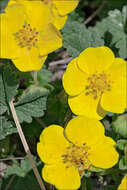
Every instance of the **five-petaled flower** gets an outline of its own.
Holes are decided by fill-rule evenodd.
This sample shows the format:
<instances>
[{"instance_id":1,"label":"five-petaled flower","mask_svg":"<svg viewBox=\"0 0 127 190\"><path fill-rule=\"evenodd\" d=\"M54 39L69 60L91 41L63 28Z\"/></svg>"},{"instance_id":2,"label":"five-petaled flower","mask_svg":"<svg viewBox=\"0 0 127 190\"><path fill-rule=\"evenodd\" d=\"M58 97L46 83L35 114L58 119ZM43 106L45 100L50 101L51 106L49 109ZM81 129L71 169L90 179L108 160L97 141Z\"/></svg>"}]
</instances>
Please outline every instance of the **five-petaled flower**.
<instances>
[{"instance_id":1,"label":"five-petaled flower","mask_svg":"<svg viewBox=\"0 0 127 190\"><path fill-rule=\"evenodd\" d=\"M120 186L119 184L118 190L127 190L127 173L122 180Z\"/></svg>"},{"instance_id":2,"label":"five-petaled flower","mask_svg":"<svg viewBox=\"0 0 127 190\"><path fill-rule=\"evenodd\" d=\"M77 6L79 2L79 0L70 0L72 1L68 0L33 0L35 1L39 1L43 3L50 8L51 12L52 11L54 19L53 24L54 24L56 28L60 30L63 27L67 20L67 14L73 11ZM10 0L9 3L9 5L16 2L24 3L26 1L24 0ZM34 1L32 0L27 0L32 2Z\"/></svg>"},{"instance_id":3,"label":"five-petaled flower","mask_svg":"<svg viewBox=\"0 0 127 190\"><path fill-rule=\"evenodd\" d=\"M126 95L127 89L126 84L127 76L126 71L127 73L127 63L121 58L115 58L113 52L109 48L104 46L105 47L98 47L94 48L92 47L88 48L81 53L78 57L72 60L70 64L69 64L65 73L63 76L63 86L65 90L69 95L68 102L73 113L77 115L84 115L91 118L95 118L100 119L104 117L107 111L117 113L123 113L127 106Z\"/></svg>"},{"instance_id":4,"label":"five-petaled flower","mask_svg":"<svg viewBox=\"0 0 127 190\"><path fill-rule=\"evenodd\" d=\"M15 65L20 71L24 71L39 70L42 66L48 54L60 47L62 46L62 39L60 34L58 30L54 27L53 22L53 16L50 10L45 4L40 1L26 1L22 4L18 3L13 3L8 6L5 11L5 13L0 14L1 24L1 53L0 57L3 58L12 59L12 60Z\"/></svg>"},{"instance_id":5,"label":"five-petaled flower","mask_svg":"<svg viewBox=\"0 0 127 190\"><path fill-rule=\"evenodd\" d=\"M52 125L43 130L42 134L40 136L40 141L37 145L37 151L41 159L45 164L42 170L42 175L45 181L50 183L56 186L56 188L63 190L73 190L79 188L81 183L81 179L80 179L83 174L84 170L89 170L93 166L105 169L110 168L116 164L118 160L118 154L115 148L115 142L111 138L104 135L104 128L100 121L93 119L88 119L83 116L78 116L71 120L66 127L65 130L61 127L57 125Z\"/></svg>"},{"instance_id":6,"label":"five-petaled flower","mask_svg":"<svg viewBox=\"0 0 127 190\"><path fill-rule=\"evenodd\" d=\"M45 3L49 6L50 6L53 12L55 17L54 24L58 29L61 29L64 25L67 19L67 14L73 11L77 6L79 2L79 0L70 0L72 1L68 0L44 0Z\"/></svg>"}]
</instances>

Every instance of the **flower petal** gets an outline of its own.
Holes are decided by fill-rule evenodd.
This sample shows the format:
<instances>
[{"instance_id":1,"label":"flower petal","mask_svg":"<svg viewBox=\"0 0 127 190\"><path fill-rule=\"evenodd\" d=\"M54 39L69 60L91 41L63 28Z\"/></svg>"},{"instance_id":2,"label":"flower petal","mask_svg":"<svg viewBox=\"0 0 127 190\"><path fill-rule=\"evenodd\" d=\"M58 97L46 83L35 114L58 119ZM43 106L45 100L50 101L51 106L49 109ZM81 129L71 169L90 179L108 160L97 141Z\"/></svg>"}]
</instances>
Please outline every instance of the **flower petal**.
<instances>
[{"instance_id":1,"label":"flower petal","mask_svg":"<svg viewBox=\"0 0 127 190\"><path fill-rule=\"evenodd\" d=\"M31 50L27 50L26 48L20 48L20 56L18 58L14 59L13 60L14 65L21 71L25 72L27 71L40 70L44 63L47 57L48 56L43 56L43 57L38 54L38 49L34 47L33 46Z\"/></svg>"},{"instance_id":2,"label":"flower petal","mask_svg":"<svg viewBox=\"0 0 127 190\"><path fill-rule=\"evenodd\" d=\"M69 95L74 96L80 94L84 89L85 91L85 87L87 84L87 78L88 78L87 74L84 73L78 69L77 64L78 59L76 58L72 60L69 64L66 71L63 76L63 86L65 90Z\"/></svg>"},{"instance_id":3,"label":"flower petal","mask_svg":"<svg viewBox=\"0 0 127 190\"><path fill-rule=\"evenodd\" d=\"M52 184L56 186L57 189L66 190L71 190L78 189L80 186L81 182L80 177L78 171L75 167L71 167L67 168L65 164L59 163L58 164L50 165L45 165L43 169L42 170L42 175L45 181Z\"/></svg>"},{"instance_id":4,"label":"flower petal","mask_svg":"<svg viewBox=\"0 0 127 190\"><path fill-rule=\"evenodd\" d=\"M58 0L60 1L56 0L52 0L59 12L59 14L63 16L66 15L74 10L77 6L79 2L78 0L70 0L72 1L68 0Z\"/></svg>"},{"instance_id":5,"label":"flower petal","mask_svg":"<svg viewBox=\"0 0 127 190\"><path fill-rule=\"evenodd\" d=\"M80 54L78 62L78 65L82 71L92 74L91 73L101 72L100 73L108 69L113 62L114 60L114 55L112 51L107 47L104 46L100 47L95 47L97 48L90 47L86 49Z\"/></svg>"},{"instance_id":6,"label":"flower petal","mask_svg":"<svg viewBox=\"0 0 127 190\"><path fill-rule=\"evenodd\" d=\"M44 28L44 31L40 34L40 38L38 39L38 43L37 45L40 51L41 56L42 55L46 55L59 48L62 46L62 38L60 32L51 24L48 25L48 26Z\"/></svg>"},{"instance_id":7,"label":"flower petal","mask_svg":"<svg viewBox=\"0 0 127 190\"><path fill-rule=\"evenodd\" d=\"M46 163L55 163L62 160L62 157L61 157L65 150L68 145L69 147L69 143L65 138L63 132L64 129L61 127L57 125L52 125L43 130L42 134L40 136L40 141L37 145L37 151L42 161Z\"/></svg>"},{"instance_id":8,"label":"flower petal","mask_svg":"<svg viewBox=\"0 0 127 190\"><path fill-rule=\"evenodd\" d=\"M127 106L127 99L126 101L127 95L127 72L127 62L120 58L116 58L109 71L108 72L110 75L111 81L113 81L112 87L111 91L106 91L103 95L101 101L101 105L105 110L116 113L123 113L124 111Z\"/></svg>"},{"instance_id":9,"label":"flower petal","mask_svg":"<svg viewBox=\"0 0 127 190\"><path fill-rule=\"evenodd\" d=\"M118 161L119 157L119 155L116 150L114 146L115 144L115 142L109 137L104 137L104 140L97 144L93 146L91 152L90 150L89 159L91 161L92 165L97 167L105 169L113 167Z\"/></svg>"},{"instance_id":10,"label":"flower petal","mask_svg":"<svg viewBox=\"0 0 127 190\"><path fill-rule=\"evenodd\" d=\"M100 121L99 121L95 119L89 119L83 116L78 116L71 120L67 125L65 129L65 133L68 139L75 144L81 145L85 143L89 146L96 144L98 144L104 137L104 128Z\"/></svg>"},{"instance_id":11,"label":"flower petal","mask_svg":"<svg viewBox=\"0 0 127 190\"><path fill-rule=\"evenodd\" d=\"M86 95L85 92L84 92L79 95L74 97L69 97L68 102L71 109L74 114L79 115L83 115L88 117L89 118L101 119L105 116L106 112L101 108L99 103L100 97L98 97L95 99L90 95Z\"/></svg>"},{"instance_id":12,"label":"flower petal","mask_svg":"<svg viewBox=\"0 0 127 190\"><path fill-rule=\"evenodd\" d=\"M59 15L58 10L57 9L53 7L52 9L54 16L54 25L58 30L62 29L67 20L67 16L63 16Z\"/></svg>"},{"instance_id":13,"label":"flower petal","mask_svg":"<svg viewBox=\"0 0 127 190\"><path fill-rule=\"evenodd\" d=\"M127 190L127 173L122 180L120 186L119 184L118 190Z\"/></svg>"},{"instance_id":14,"label":"flower petal","mask_svg":"<svg viewBox=\"0 0 127 190\"><path fill-rule=\"evenodd\" d=\"M49 23L53 23L54 20L53 15L51 11L49 6L46 6L44 2L40 1L23 1L22 4L26 8L27 18L28 21L27 22L29 21L29 25L30 23L32 27L37 28L35 29L39 32L45 28Z\"/></svg>"},{"instance_id":15,"label":"flower petal","mask_svg":"<svg viewBox=\"0 0 127 190\"><path fill-rule=\"evenodd\" d=\"M24 9L20 6L16 5L18 6L12 6L6 10L6 13L4 13L0 14L0 22L1 26L0 30L0 46L1 50L0 55L1 58L7 58L9 59L13 58L17 58L19 53L18 54L19 48L14 36L14 33L18 32L18 31L22 26L24 23L25 16L24 15ZM18 15L17 12L17 8L18 10ZM14 20L14 22L11 21Z\"/></svg>"},{"instance_id":16,"label":"flower petal","mask_svg":"<svg viewBox=\"0 0 127 190\"><path fill-rule=\"evenodd\" d=\"M20 30L22 26L23 26L24 22L25 21L27 17L26 16L26 11L24 6L20 4L16 3L13 4L9 6L7 6L6 10L5 8L5 13L2 14L5 15L7 18L7 26L5 27L9 28L11 34L12 33L18 32L19 28ZM17 11L18 9L18 13L17 15Z\"/></svg>"}]
</instances>

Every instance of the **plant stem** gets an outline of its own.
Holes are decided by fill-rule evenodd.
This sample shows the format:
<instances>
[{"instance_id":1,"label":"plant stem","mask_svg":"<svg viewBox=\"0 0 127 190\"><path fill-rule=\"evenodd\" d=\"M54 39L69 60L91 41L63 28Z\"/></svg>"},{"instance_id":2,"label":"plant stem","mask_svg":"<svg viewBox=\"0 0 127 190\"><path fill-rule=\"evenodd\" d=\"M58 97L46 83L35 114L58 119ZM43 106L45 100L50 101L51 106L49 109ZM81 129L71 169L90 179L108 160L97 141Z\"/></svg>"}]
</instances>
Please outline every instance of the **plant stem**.
<instances>
[{"instance_id":1,"label":"plant stem","mask_svg":"<svg viewBox=\"0 0 127 190\"><path fill-rule=\"evenodd\" d=\"M40 186L42 190L46 190L46 189L43 183L37 168L32 158L32 156L28 145L23 132L21 126L19 122L19 120L17 116L15 108L13 102L13 100L9 102L9 104L13 118L15 122L18 132L24 148L26 153L28 156L29 160L31 164L35 175Z\"/></svg>"},{"instance_id":2,"label":"plant stem","mask_svg":"<svg viewBox=\"0 0 127 190\"><path fill-rule=\"evenodd\" d=\"M38 75L38 71L33 71L33 74L34 82L37 86L38 83L38 79L37 77Z\"/></svg>"}]
</instances>

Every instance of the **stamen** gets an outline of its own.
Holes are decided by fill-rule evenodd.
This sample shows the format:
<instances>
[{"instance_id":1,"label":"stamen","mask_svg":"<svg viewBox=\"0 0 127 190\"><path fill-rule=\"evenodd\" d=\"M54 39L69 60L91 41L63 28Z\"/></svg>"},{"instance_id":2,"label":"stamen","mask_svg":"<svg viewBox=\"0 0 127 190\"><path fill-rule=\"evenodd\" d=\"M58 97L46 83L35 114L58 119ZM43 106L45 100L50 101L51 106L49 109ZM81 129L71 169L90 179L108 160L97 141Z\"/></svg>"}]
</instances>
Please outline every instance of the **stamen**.
<instances>
[{"instance_id":1,"label":"stamen","mask_svg":"<svg viewBox=\"0 0 127 190\"><path fill-rule=\"evenodd\" d=\"M97 99L98 97L99 96L106 91L111 91L112 87L112 85L114 82L109 79L110 77L110 75L104 73L104 70L102 73L98 74L93 74L86 80L88 80L88 84L85 88L86 92L85 94L86 96L91 95L93 96L93 99Z\"/></svg>"},{"instance_id":2,"label":"stamen","mask_svg":"<svg viewBox=\"0 0 127 190\"><path fill-rule=\"evenodd\" d=\"M20 47L22 48L26 47L30 50L32 47L36 46L38 40L37 37L37 35L40 33L36 31L36 28L31 28L30 24L24 24L20 30L14 34L15 38L15 39Z\"/></svg>"},{"instance_id":3,"label":"stamen","mask_svg":"<svg viewBox=\"0 0 127 190\"><path fill-rule=\"evenodd\" d=\"M64 164L66 164L66 168L68 168L72 166L76 167L79 171L79 173L83 173L81 172L85 170L84 169L90 168L91 163L90 162L88 158L89 152L88 154L89 147L87 147L85 143L81 146L77 146L72 144L68 147L67 146L66 151L64 155L62 155L62 159Z\"/></svg>"}]
</instances>

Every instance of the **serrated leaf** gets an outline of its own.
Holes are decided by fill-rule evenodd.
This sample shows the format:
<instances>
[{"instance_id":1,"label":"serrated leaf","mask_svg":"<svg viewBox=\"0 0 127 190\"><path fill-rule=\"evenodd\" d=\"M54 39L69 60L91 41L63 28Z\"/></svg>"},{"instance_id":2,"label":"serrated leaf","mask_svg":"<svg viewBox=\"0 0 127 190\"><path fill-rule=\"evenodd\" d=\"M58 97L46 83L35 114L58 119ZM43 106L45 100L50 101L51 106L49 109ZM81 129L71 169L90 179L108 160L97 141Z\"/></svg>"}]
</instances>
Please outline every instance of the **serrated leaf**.
<instances>
[{"instance_id":1,"label":"serrated leaf","mask_svg":"<svg viewBox=\"0 0 127 190\"><path fill-rule=\"evenodd\" d=\"M121 11L116 9L112 11L109 11L108 16L109 17L104 18L101 22L97 22L96 26L89 29L92 31L93 31L97 32L100 36L101 37L105 39L105 41L106 45L110 46L112 48L116 48L116 51L118 48L118 56L122 57L123 58L127 58L127 33L126 28L127 18L126 13L127 15L126 9L127 11L127 6L124 6L122 12L119 12ZM107 37L106 33L110 34L110 41L107 43L106 43Z\"/></svg>"},{"instance_id":2,"label":"serrated leaf","mask_svg":"<svg viewBox=\"0 0 127 190\"><path fill-rule=\"evenodd\" d=\"M81 24L77 22L73 22L71 23L67 23L63 29L63 35L64 47L67 48L68 53L73 57L77 57L83 50L89 47L103 46L104 44L104 40L100 37L98 33L94 31L94 32L86 28L84 24Z\"/></svg>"},{"instance_id":3,"label":"serrated leaf","mask_svg":"<svg viewBox=\"0 0 127 190\"><path fill-rule=\"evenodd\" d=\"M9 120L8 122L7 119L3 116L1 116L0 119L0 140L4 139L6 136L17 132L17 130L12 124Z\"/></svg>"},{"instance_id":4,"label":"serrated leaf","mask_svg":"<svg viewBox=\"0 0 127 190\"><path fill-rule=\"evenodd\" d=\"M2 115L7 109L9 101L11 101L15 96L17 94L18 82L16 75L8 66L3 65L1 66L0 67L0 91L1 95L0 102L0 115Z\"/></svg>"},{"instance_id":5,"label":"serrated leaf","mask_svg":"<svg viewBox=\"0 0 127 190\"><path fill-rule=\"evenodd\" d=\"M70 56L75 57L79 56L79 55L82 51L88 47L93 47L106 45L112 48L116 54L116 55L121 57L123 58L127 58L127 11L127 6L124 6L122 12L121 11L116 9L112 11L109 11L108 16L101 21L102 22L97 22L95 26L93 27L86 28L84 24L81 24L78 22L67 23L64 27L62 31L63 31L63 35L64 47L68 49L67 50Z\"/></svg>"},{"instance_id":6,"label":"serrated leaf","mask_svg":"<svg viewBox=\"0 0 127 190\"><path fill-rule=\"evenodd\" d=\"M115 122L113 122L112 126L113 124L113 127L114 131L122 136L122 137L127 138L127 117L123 115L124 116L120 116Z\"/></svg>"},{"instance_id":7,"label":"serrated leaf","mask_svg":"<svg viewBox=\"0 0 127 190\"><path fill-rule=\"evenodd\" d=\"M36 86L32 85L34 86L30 86L23 94L20 99L17 103L15 103L16 110L20 123L22 123L24 121L28 123L31 123L32 121L32 117L40 117L44 115L44 110L46 110L46 106L47 96L49 92L48 90L42 87Z\"/></svg>"}]
</instances>

